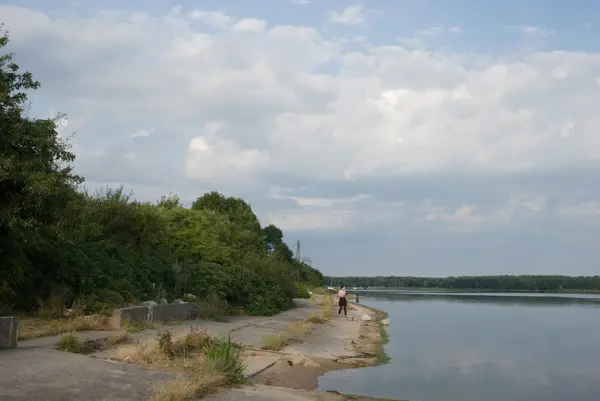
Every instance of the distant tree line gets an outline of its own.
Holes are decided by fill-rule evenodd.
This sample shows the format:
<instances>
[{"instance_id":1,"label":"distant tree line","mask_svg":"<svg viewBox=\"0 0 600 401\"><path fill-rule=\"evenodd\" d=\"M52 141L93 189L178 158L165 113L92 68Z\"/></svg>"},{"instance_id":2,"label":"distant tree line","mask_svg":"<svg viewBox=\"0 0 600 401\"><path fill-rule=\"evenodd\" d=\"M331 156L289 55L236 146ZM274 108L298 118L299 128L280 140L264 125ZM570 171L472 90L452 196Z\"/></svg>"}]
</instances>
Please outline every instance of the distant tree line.
<instances>
[{"instance_id":1,"label":"distant tree line","mask_svg":"<svg viewBox=\"0 0 600 401\"><path fill-rule=\"evenodd\" d=\"M187 293L199 298L215 296L251 314L269 315L292 305L292 297L308 296L307 288L323 285L323 275L307 263L296 261L283 239L283 231L272 225L262 227L251 206L242 199L211 192L201 196L187 209L176 196L166 196L155 203L136 201L120 187L90 194L80 190L84 178L75 174L71 167L75 157L67 141L58 135L57 124L62 115L52 119L34 119L27 115L29 105L27 93L40 87L29 72L20 72L11 54L0 55L0 314L35 310L50 302L66 308L76 303L87 312L95 312L138 301L181 298ZM8 44L8 37L0 33L0 51Z\"/></svg>"},{"instance_id":2,"label":"distant tree line","mask_svg":"<svg viewBox=\"0 0 600 401\"><path fill-rule=\"evenodd\" d=\"M437 278L433 277L378 276L374 277L325 277L326 284L333 280L335 285L344 285L348 287L369 287L392 288L423 289L439 289L481 291L540 291L544 292L551 291L600 291L600 276L579 276L575 277L554 275L504 275L502 276L472 276Z\"/></svg>"}]
</instances>

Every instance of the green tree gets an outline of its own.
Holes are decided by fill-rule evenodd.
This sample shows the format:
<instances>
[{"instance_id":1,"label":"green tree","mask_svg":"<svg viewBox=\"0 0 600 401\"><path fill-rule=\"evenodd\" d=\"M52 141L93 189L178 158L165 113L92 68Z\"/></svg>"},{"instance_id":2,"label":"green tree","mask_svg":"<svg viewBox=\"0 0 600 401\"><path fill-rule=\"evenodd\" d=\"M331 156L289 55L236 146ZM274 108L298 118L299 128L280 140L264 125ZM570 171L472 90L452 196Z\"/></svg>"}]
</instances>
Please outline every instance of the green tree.
<instances>
[{"instance_id":1,"label":"green tree","mask_svg":"<svg viewBox=\"0 0 600 401\"><path fill-rule=\"evenodd\" d=\"M271 224L263 228L266 237L267 247L268 251L275 256L289 262L293 261L293 253L292 251L283 240L283 231L276 226Z\"/></svg>"},{"instance_id":2,"label":"green tree","mask_svg":"<svg viewBox=\"0 0 600 401\"><path fill-rule=\"evenodd\" d=\"M261 231L260 222L249 204L240 198L231 197L227 197L216 191L212 191L201 196L192 203L192 210L210 210L221 214L225 216L233 223L241 227L244 227L253 231Z\"/></svg>"},{"instance_id":3,"label":"green tree","mask_svg":"<svg viewBox=\"0 0 600 401\"><path fill-rule=\"evenodd\" d=\"M53 225L60 219L61 214L74 195L76 185L82 182L82 178L72 173L71 164L76 157L70 151L68 142L59 137L57 130L57 120L65 116L60 115L53 119L34 119L27 116L27 93L38 88L40 84L34 80L30 72L19 72L19 67L13 60L13 54L6 54L0 57L0 257L2 263L2 274L0 278L4 283L1 287L13 287L22 286L32 280L43 280L45 276L51 276L52 272L46 271L40 266L34 265L35 255L45 247L44 236L57 228ZM0 38L0 50L5 47L10 39L4 33Z\"/></svg>"}]
</instances>

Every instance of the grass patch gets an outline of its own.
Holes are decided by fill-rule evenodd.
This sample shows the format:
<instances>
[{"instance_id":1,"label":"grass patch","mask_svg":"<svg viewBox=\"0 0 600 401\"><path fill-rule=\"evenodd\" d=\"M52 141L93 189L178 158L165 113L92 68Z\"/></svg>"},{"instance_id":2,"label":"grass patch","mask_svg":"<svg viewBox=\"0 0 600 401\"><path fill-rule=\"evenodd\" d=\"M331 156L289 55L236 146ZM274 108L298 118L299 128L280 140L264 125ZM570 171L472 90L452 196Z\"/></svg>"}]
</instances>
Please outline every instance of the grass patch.
<instances>
[{"instance_id":1,"label":"grass patch","mask_svg":"<svg viewBox=\"0 0 600 401\"><path fill-rule=\"evenodd\" d=\"M325 318L330 318L333 312L333 298L331 294L327 293L328 294L325 294L323 303L322 308L322 313Z\"/></svg>"},{"instance_id":2,"label":"grass patch","mask_svg":"<svg viewBox=\"0 0 600 401\"><path fill-rule=\"evenodd\" d=\"M56 318L52 319L42 318L24 318L19 321L19 340L25 340L67 333L83 331L106 331L110 330L110 317L102 315L92 315L90 316L77 316L66 318Z\"/></svg>"},{"instance_id":3,"label":"grass patch","mask_svg":"<svg viewBox=\"0 0 600 401\"><path fill-rule=\"evenodd\" d=\"M169 331L158 334L157 340L149 341L133 344L127 344L117 348L113 359L124 362L140 364L155 365L175 368L193 371L199 369L198 364L203 353L207 350L220 344L221 342L204 331L200 330L191 330L186 336L174 339ZM231 343L231 346L239 350L242 348L238 343Z\"/></svg>"},{"instance_id":4,"label":"grass patch","mask_svg":"<svg viewBox=\"0 0 600 401\"><path fill-rule=\"evenodd\" d=\"M279 333L267 336L263 340L263 344L261 348L265 350L271 350L278 351L294 343L299 343L304 341L304 336L312 332L314 324L324 324L331 317L333 306L333 301L331 295L327 294L322 297L321 310L312 314L304 320L300 320L292 323L286 331Z\"/></svg>"},{"instance_id":5,"label":"grass patch","mask_svg":"<svg viewBox=\"0 0 600 401\"><path fill-rule=\"evenodd\" d=\"M261 348L264 350L270 350L279 351L287 346L300 341L297 336L292 333L287 332L279 333L267 336L263 339L263 345Z\"/></svg>"},{"instance_id":6,"label":"grass patch","mask_svg":"<svg viewBox=\"0 0 600 401\"><path fill-rule=\"evenodd\" d=\"M204 347L203 357L198 363L195 370L189 378L172 380L155 385L155 394L152 401L179 401L192 400L204 397L220 387L242 384L245 380L244 372L246 367L243 363L240 347L229 338L225 340L208 342Z\"/></svg>"},{"instance_id":7,"label":"grass patch","mask_svg":"<svg viewBox=\"0 0 600 401\"><path fill-rule=\"evenodd\" d=\"M184 401L193 400L204 397L212 392L216 389L227 385L227 380L222 376L217 374L213 374L209 372L200 372L189 379L177 379L165 382L158 383L154 389L155 394L151 401Z\"/></svg>"},{"instance_id":8,"label":"grass patch","mask_svg":"<svg viewBox=\"0 0 600 401\"><path fill-rule=\"evenodd\" d=\"M82 354L88 354L108 349L120 345L124 344L130 341L130 339L127 333L124 332L117 335L107 338L96 340L91 340L87 338L85 340L81 340L75 333L67 333L60 339L57 345L57 349L61 351Z\"/></svg>"},{"instance_id":9,"label":"grass patch","mask_svg":"<svg viewBox=\"0 0 600 401\"><path fill-rule=\"evenodd\" d=\"M309 322L315 324L324 324L327 320L323 315L322 313L316 313L312 314L306 319L308 323Z\"/></svg>"},{"instance_id":10,"label":"grass patch","mask_svg":"<svg viewBox=\"0 0 600 401\"><path fill-rule=\"evenodd\" d=\"M133 321L128 319L124 319L121 326L122 330L123 330L129 333L137 333L146 330L157 330L162 327L163 323L161 322L153 322Z\"/></svg>"},{"instance_id":11,"label":"grass patch","mask_svg":"<svg viewBox=\"0 0 600 401\"><path fill-rule=\"evenodd\" d=\"M207 345L204 351L205 366L205 370L224 376L230 384L240 384L244 382L244 372L246 368L243 362L240 349L236 344L232 342L229 336L226 341L222 340L216 343L211 343Z\"/></svg>"},{"instance_id":12,"label":"grass patch","mask_svg":"<svg viewBox=\"0 0 600 401\"><path fill-rule=\"evenodd\" d=\"M292 323L289 327L289 331L293 334L299 337L303 335L310 334L312 331L313 327L312 323L307 320L308 321L296 321Z\"/></svg>"}]
</instances>

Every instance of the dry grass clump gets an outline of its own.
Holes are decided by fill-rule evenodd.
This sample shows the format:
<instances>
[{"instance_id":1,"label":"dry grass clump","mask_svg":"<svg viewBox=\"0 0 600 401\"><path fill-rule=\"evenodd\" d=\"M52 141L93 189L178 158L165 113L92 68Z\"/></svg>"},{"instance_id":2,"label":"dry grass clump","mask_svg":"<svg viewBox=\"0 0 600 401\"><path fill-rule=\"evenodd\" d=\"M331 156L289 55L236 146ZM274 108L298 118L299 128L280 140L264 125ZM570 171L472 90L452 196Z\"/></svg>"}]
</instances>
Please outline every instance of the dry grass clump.
<instances>
[{"instance_id":1,"label":"dry grass clump","mask_svg":"<svg viewBox=\"0 0 600 401\"><path fill-rule=\"evenodd\" d=\"M285 331L287 332L283 332L267 336L263 340L263 345L261 348L264 350L271 350L278 351L282 349L291 344L301 342L301 338L293 333Z\"/></svg>"},{"instance_id":2,"label":"dry grass clump","mask_svg":"<svg viewBox=\"0 0 600 401\"><path fill-rule=\"evenodd\" d=\"M127 333L123 332L111 337L97 340L92 340L86 339L82 340L74 333L67 333L60 339L57 345L57 349L62 351L83 354L88 354L108 349L129 342L130 338Z\"/></svg>"},{"instance_id":3,"label":"dry grass clump","mask_svg":"<svg viewBox=\"0 0 600 401\"><path fill-rule=\"evenodd\" d=\"M155 394L151 401L180 401L193 400L204 397L209 394L217 388L227 385L226 378L218 374L207 372L196 374L193 378L187 379L177 379L156 384L154 390Z\"/></svg>"},{"instance_id":4,"label":"dry grass clump","mask_svg":"<svg viewBox=\"0 0 600 401\"><path fill-rule=\"evenodd\" d=\"M127 319L123 319L121 326L121 329L129 333L137 333L146 330L156 330L162 327L163 323L159 322L149 322L135 321Z\"/></svg>"},{"instance_id":5,"label":"dry grass clump","mask_svg":"<svg viewBox=\"0 0 600 401\"><path fill-rule=\"evenodd\" d=\"M93 315L89 316L76 316L65 318L24 318L19 321L19 340L25 340L65 333L84 331L106 331L111 330L109 317L102 315Z\"/></svg>"},{"instance_id":6,"label":"dry grass clump","mask_svg":"<svg viewBox=\"0 0 600 401\"><path fill-rule=\"evenodd\" d=\"M300 336L304 335L309 334L312 332L313 326L311 322L307 320L308 321L296 321L292 323L289 327L290 332L296 335Z\"/></svg>"},{"instance_id":7,"label":"dry grass clump","mask_svg":"<svg viewBox=\"0 0 600 401\"><path fill-rule=\"evenodd\" d=\"M324 317L322 313L313 313L315 314L311 314L307 319L307 323L308 322L315 324L321 324L325 323L327 319Z\"/></svg>"},{"instance_id":8,"label":"dry grass clump","mask_svg":"<svg viewBox=\"0 0 600 401\"><path fill-rule=\"evenodd\" d=\"M117 348L113 359L130 363L155 365L193 370L198 369L198 365L199 357L211 347L219 346L221 342L202 330L191 330L186 336L174 339L170 332L159 333L157 340L125 345ZM232 343L232 346L239 350L241 348L238 344Z\"/></svg>"},{"instance_id":9,"label":"dry grass clump","mask_svg":"<svg viewBox=\"0 0 600 401\"><path fill-rule=\"evenodd\" d=\"M304 336L310 334L314 328L312 324L323 324L331 318L333 307L333 301L331 295L327 294L322 297L321 310L312 314L305 320L300 320L293 323L289 326L288 330L275 334L267 336L263 339L263 344L261 348L265 350L269 350L278 351L294 343L299 343L304 341Z\"/></svg>"},{"instance_id":10,"label":"dry grass clump","mask_svg":"<svg viewBox=\"0 0 600 401\"><path fill-rule=\"evenodd\" d=\"M333 300L331 294L325 294L322 299L321 306L321 311L311 314L306 320L311 323L316 324L324 324L331 317L333 308Z\"/></svg>"},{"instance_id":11,"label":"dry grass clump","mask_svg":"<svg viewBox=\"0 0 600 401\"><path fill-rule=\"evenodd\" d=\"M199 361L191 376L161 383L155 386L155 393L153 401L179 401L192 400L206 396L217 388L229 385L242 384L245 380L244 372L246 367L243 363L240 347L229 339L225 340L204 342L203 356Z\"/></svg>"},{"instance_id":12,"label":"dry grass clump","mask_svg":"<svg viewBox=\"0 0 600 401\"><path fill-rule=\"evenodd\" d=\"M328 318L331 317L333 310L333 298L331 294L326 294L324 298L324 302L323 303L321 312L324 318Z\"/></svg>"}]
</instances>

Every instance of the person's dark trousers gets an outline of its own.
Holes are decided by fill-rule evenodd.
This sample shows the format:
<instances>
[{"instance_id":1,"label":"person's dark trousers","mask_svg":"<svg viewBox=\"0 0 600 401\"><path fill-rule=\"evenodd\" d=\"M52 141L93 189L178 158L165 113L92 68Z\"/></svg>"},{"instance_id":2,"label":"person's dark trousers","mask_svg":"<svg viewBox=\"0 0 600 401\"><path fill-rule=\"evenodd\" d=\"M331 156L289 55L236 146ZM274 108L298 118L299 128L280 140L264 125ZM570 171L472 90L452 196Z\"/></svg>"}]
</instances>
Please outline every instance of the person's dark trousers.
<instances>
[{"instance_id":1,"label":"person's dark trousers","mask_svg":"<svg viewBox=\"0 0 600 401\"><path fill-rule=\"evenodd\" d=\"M345 297L339 299L339 308L338 315L341 314L342 308L345 316L347 316L347 301Z\"/></svg>"}]
</instances>

